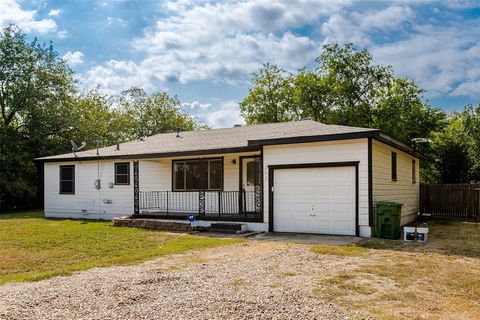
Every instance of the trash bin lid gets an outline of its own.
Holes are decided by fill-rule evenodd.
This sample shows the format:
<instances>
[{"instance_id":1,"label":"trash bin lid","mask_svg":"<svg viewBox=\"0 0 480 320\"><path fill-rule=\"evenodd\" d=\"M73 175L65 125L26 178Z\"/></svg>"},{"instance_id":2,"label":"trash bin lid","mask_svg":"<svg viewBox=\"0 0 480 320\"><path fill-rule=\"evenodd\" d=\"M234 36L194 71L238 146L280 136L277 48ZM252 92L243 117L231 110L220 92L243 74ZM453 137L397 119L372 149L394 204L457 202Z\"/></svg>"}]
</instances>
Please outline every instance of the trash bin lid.
<instances>
[{"instance_id":1,"label":"trash bin lid","mask_svg":"<svg viewBox=\"0 0 480 320\"><path fill-rule=\"evenodd\" d=\"M403 204L397 202L383 201L380 201L376 202L376 205L379 206L388 206L397 207L401 207Z\"/></svg>"}]
</instances>

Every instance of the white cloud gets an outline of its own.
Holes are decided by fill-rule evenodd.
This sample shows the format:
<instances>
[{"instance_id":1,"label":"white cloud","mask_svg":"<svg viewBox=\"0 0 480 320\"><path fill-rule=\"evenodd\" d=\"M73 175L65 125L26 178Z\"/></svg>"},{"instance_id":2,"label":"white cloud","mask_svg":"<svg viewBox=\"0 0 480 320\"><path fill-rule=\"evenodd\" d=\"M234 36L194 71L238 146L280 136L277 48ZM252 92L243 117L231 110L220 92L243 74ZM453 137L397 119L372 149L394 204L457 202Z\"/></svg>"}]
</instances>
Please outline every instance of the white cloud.
<instances>
[{"instance_id":1,"label":"white cloud","mask_svg":"<svg viewBox=\"0 0 480 320\"><path fill-rule=\"evenodd\" d=\"M416 16L410 7L393 5L381 10L369 10L362 12L344 12L330 16L327 22L323 24L321 29L322 33L325 37L324 43L330 43L334 42L347 43L351 42L359 46L367 46L372 45L373 41L371 38L372 34L384 33L399 29L402 24L412 19Z\"/></svg>"},{"instance_id":2,"label":"white cloud","mask_svg":"<svg viewBox=\"0 0 480 320\"><path fill-rule=\"evenodd\" d=\"M110 60L102 66L97 66L91 69L85 74L80 76L80 82L85 86L92 87L97 86L106 93L115 94L120 92L133 86L140 87L146 90L148 90L152 88L155 79L152 79L153 75L147 70L142 68L134 62L129 60L129 61Z\"/></svg>"},{"instance_id":3,"label":"white cloud","mask_svg":"<svg viewBox=\"0 0 480 320\"><path fill-rule=\"evenodd\" d=\"M213 105L209 103L201 103L197 101L189 103L182 103L182 107L184 111L193 116L201 122L213 128L220 128L229 127L235 124L243 124L244 122L240 115L239 103L232 101L224 101L217 105Z\"/></svg>"},{"instance_id":4,"label":"white cloud","mask_svg":"<svg viewBox=\"0 0 480 320\"><path fill-rule=\"evenodd\" d=\"M325 37L324 42L327 43L339 42L340 43L353 43L359 46L366 46L371 44L371 40L368 36L359 26L352 23L352 20L341 14L335 14L330 17L327 22L322 25L321 32Z\"/></svg>"},{"instance_id":5,"label":"white cloud","mask_svg":"<svg viewBox=\"0 0 480 320\"><path fill-rule=\"evenodd\" d=\"M60 39L62 39L66 38L69 34L67 30L61 30L57 32L56 33L56 37Z\"/></svg>"},{"instance_id":6,"label":"white cloud","mask_svg":"<svg viewBox=\"0 0 480 320\"><path fill-rule=\"evenodd\" d=\"M202 111L206 110L211 107L211 104L207 103L201 103L198 101L194 101L190 103L186 102L187 103L182 103L182 108L187 109L185 110L195 111L202 110Z\"/></svg>"},{"instance_id":7,"label":"white cloud","mask_svg":"<svg viewBox=\"0 0 480 320\"><path fill-rule=\"evenodd\" d=\"M77 65L83 63L83 59L84 55L82 52L78 51L73 52L69 51L62 57L66 62L72 66Z\"/></svg>"},{"instance_id":8,"label":"white cloud","mask_svg":"<svg viewBox=\"0 0 480 320\"><path fill-rule=\"evenodd\" d=\"M51 16L58 16L61 12L61 10L59 9L53 9L49 11L48 15Z\"/></svg>"},{"instance_id":9,"label":"white cloud","mask_svg":"<svg viewBox=\"0 0 480 320\"><path fill-rule=\"evenodd\" d=\"M406 7L398 6L394 5L386 8L387 9L376 11L370 11L370 10L365 13L357 13L353 14L353 17L360 22L361 28L365 30L376 29L384 30L387 29L393 29L399 26L404 22L414 18L415 15L413 11L410 7Z\"/></svg>"},{"instance_id":10,"label":"white cloud","mask_svg":"<svg viewBox=\"0 0 480 320\"><path fill-rule=\"evenodd\" d=\"M150 90L165 90L171 82L189 83L195 81L214 82L218 85L243 83L250 80L250 74L258 69L263 61L274 63L290 71L309 64L319 53L323 43L340 42L352 42L359 48L366 47L372 52L375 62L393 66L397 75L413 78L427 91L427 98L442 94L479 96L480 78L480 20L456 19L453 13L441 11L430 20L424 20L416 8L425 4L405 1L389 2L382 8L372 9L350 6L350 2L282 1L201 2L185 0L163 3L163 14L142 36L131 41L132 58L125 60L110 60L94 67L81 76L82 83L90 87L98 85L107 92L116 93L132 86L137 86ZM194 101L181 106L187 111L213 127L228 126L241 121L237 103L231 101L210 104ZM304 29L310 32L296 32ZM444 17L449 21L439 21Z\"/></svg>"},{"instance_id":11,"label":"white cloud","mask_svg":"<svg viewBox=\"0 0 480 320\"><path fill-rule=\"evenodd\" d=\"M20 6L18 2L14 0L0 0L0 27L4 27L10 24L16 24L26 32L31 32L43 34L57 30L57 24L51 19L36 19L37 12L34 10L23 10Z\"/></svg>"},{"instance_id":12,"label":"white cloud","mask_svg":"<svg viewBox=\"0 0 480 320\"><path fill-rule=\"evenodd\" d=\"M460 21L452 25L442 26L425 25L416 27L414 33L406 39L377 46L371 50L377 63L392 65L397 74L414 79L423 88L427 90L427 96L432 97L445 94L474 94L473 84L480 81L480 32L480 20L472 20L468 21ZM479 96L478 89L475 96Z\"/></svg>"},{"instance_id":13,"label":"white cloud","mask_svg":"<svg viewBox=\"0 0 480 320\"><path fill-rule=\"evenodd\" d=\"M332 1L328 2L302 1L289 2L285 1L257 1L206 3L196 3L189 1L164 3L164 7L169 13L166 17L158 20L154 26L146 30L144 35L133 42L133 46L144 58L137 61L122 61L129 64L128 79L137 84L155 80L162 83L176 81L183 83L200 80L205 81L236 83L249 80L250 74L258 69L263 62L271 62L293 71L317 57L322 43L289 30L316 22L340 10L347 5L349 1ZM107 90L119 90L125 83L125 78L114 75L120 61L113 63L109 61L104 65L90 70L88 83L98 83L103 87L109 83Z\"/></svg>"}]
</instances>

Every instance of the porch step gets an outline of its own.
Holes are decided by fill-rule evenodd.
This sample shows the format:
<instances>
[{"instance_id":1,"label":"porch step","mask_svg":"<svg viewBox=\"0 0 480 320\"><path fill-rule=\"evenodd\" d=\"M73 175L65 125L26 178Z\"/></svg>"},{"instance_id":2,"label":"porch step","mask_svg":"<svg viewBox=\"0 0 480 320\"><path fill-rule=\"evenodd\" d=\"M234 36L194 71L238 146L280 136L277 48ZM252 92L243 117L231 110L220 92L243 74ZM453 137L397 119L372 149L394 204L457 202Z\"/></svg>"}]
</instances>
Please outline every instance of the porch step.
<instances>
[{"instance_id":1,"label":"porch step","mask_svg":"<svg viewBox=\"0 0 480 320\"><path fill-rule=\"evenodd\" d=\"M234 233L242 233L247 231L247 225L245 224L222 223L212 223L210 227L210 231L213 232Z\"/></svg>"},{"instance_id":2,"label":"porch step","mask_svg":"<svg viewBox=\"0 0 480 320\"><path fill-rule=\"evenodd\" d=\"M168 231L175 231L188 232L196 230L196 227L192 226L188 221L173 221L157 219L136 218L126 217L122 217L118 218L115 218L112 220L113 226L129 227L133 227L150 229Z\"/></svg>"}]
</instances>

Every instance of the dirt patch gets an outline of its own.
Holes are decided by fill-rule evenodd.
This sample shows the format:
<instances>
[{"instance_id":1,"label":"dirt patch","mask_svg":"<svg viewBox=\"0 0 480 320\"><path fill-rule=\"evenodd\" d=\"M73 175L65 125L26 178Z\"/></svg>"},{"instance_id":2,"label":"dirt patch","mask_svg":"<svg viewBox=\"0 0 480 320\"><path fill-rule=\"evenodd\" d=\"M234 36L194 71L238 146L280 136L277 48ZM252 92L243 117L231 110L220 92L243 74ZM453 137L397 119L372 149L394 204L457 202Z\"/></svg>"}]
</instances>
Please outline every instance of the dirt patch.
<instances>
[{"instance_id":1,"label":"dirt patch","mask_svg":"<svg viewBox=\"0 0 480 320\"><path fill-rule=\"evenodd\" d=\"M368 259L357 260L356 267L348 272L342 272L318 283L318 287L313 291L316 295L352 310L358 311L360 315L370 316L376 319L480 319L480 303L478 299L480 295L480 260L475 258L446 256L438 253L416 253L370 250Z\"/></svg>"},{"instance_id":2,"label":"dirt patch","mask_svg":"<svg viewBox=\"0 0 480 320\"><path fill-rule=\"evenodd\" d=\"M327 275L332 277L339 272L346 272L352 268L350 257L334 257L320 256L310 251L310 246L264 241L249 241L242 244L200 251L158 259L134 266L100 268L78 273L68 277L59 277L35 283L14 283L0 287L0 318L29 319L35 318L50 319L80 318L85 319L134 319L138 318L161 319L240 319L263 318L271 319L304 318L347 319L348 311L312 294L318 280Z\"/></svg>"}]
</instances>

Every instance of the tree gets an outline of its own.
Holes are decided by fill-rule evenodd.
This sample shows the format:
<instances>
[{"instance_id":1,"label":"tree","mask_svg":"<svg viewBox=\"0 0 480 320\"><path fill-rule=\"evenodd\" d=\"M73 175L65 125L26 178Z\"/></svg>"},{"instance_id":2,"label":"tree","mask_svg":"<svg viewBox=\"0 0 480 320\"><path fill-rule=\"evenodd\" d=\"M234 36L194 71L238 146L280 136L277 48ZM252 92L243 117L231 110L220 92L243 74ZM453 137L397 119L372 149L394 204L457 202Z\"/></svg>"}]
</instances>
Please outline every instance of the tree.
<instances>
[{"instance_id":1,"label":"tree","mask_svg":"<svg viewBox=\"0 0 480 320\"><path fill-rule=\"evenodd\" d=\"M372 56L367 50L357 51L352 44L347 44L341 47L337 44L325 45L322 52L316 61L319 65L316 71L329 85L329 92L331 104L332 114L329 121L336 124L364 127L368 127L372 126L372 111L377 105L379 100L383 95L390 82L392 81L393 75L390 67L379 65L372 65Z\"/></svg>"},{"instance_id":2,"label":"tree","mask_svg":"<svg viewBox=\"0 0 480 320\"><path fill-rule=\"evenodd\" d=\"M471 160L470 175L470 180L480 181L480 103L476 108L471 105L467 105L461 114L461 116L463 123L463 128L464 136L467 136L469 141L469 156Z\"/></svg>"},{"instance_id":3,"label":"tree","mask_svg":"<svg viewBox=\"0 0 480 320\"><path fill-rule=\"evenodd\" d=\"M52 45L41 45L35 40L31 43L26 42L25 37L17 27L10 26L3 29L0 34L0 186L0 205L12 205L30 200L35 197L39 179L36 168L32 161L33 158L47 154L58 141L58 137L65 129L68 116L68 103L75 90L72 72L53 49Z\"/></svg>"},{"instance_id":4,"label":"tree","mask_svg":"<svg viewBox=\"0 0 480 320\"><path fill-rule=\"evenodd\" d=\"M132 88L123 92L118 102L122 112L124 112L130 117L131 125L131 130L130 135L136 136L137 138L144 135L148 136L169 131L176 130L186 131L202 129L206 127L197 123L194 118L185 113L181 109L181 104L176 96L172 97L165 92L158 92L148 95L143 89L137 88Z\"/></svg>"},{"instance_id":5,"label":"tree","mask_svg":"<svg viewBox=\"0 0 480 320\"><path fill-rule=\"evenodd\" d=\"M274 65L266 64L253 76L248 96L240 104L241 113L249 124L288 121L309 118L323 123L378 128L410 144L410 138L428 137L431 131L438 129L445 116L444 112L423 102L422 91L413 81L394 77L391 67L372 64L372 57L367 50L357 51L351 43L341 47L337 44L325 45L321 54L316 60L318 65L314 70L300 69L297 74L291 74Z\"/></svg>"},{"instance_id":6,"label":"tree","mask_svg":"<svg viewBox=\"0 0 480 320\"><path fill-rule=\"evenodd\" d=\"M432 156L435 162L436 175L433 180L434 182L447 183L457 183L470 181L471 158L469 156L469 140L463 128L464 124L460 115L454 113L449 118L449 123L443 131L437 132L432 135L431 146Z\"/></svg>"},{"instance_id":7,"label":"tree","mask_svg":"<svg viewBox=\"0 0 480 320\"><path fill-rule=\"evenodd\" d=\"M72 114L71 131L70 138L78 142L85 142L87 149L95 148L97 139L99 140L101 146L105 146L123 142L136 138L133 128L133 120L130 115L115 106L115 99L97 90L91 90L78 95L72 102Z\"/></svg>"},{"instance_id":8,"label":"tree","mask_svg":"<svg viewBox=\"0 0 480 320\"><path fill-rule=\"evenodd\" d=\"M299 115L293 103L293 87L290 75L284 70L276 66L266 63L258 72L253 74L252 82L252 86L249 91L248 95L240 104L241 115L245 118L247 124L253 124L275 122L283 122L298 119Z\"/></svg>"},{"instance_id":9,"label":"tree","mask_svg":"<svg viewBox=\"0 0 480 320\"><path fill-rule=\"evenodd\" d=\"M441 131L447 124L445 112L424 102L423 91L411 80L395 77L390 66L373 65L371 54L366 50L357 51L352 44L347 44L342 47L337 44L323 46L322 52L316 60L318 64L313 70L301 69L295 74L291 74L277 66L266 64L253 76L248 96L240 103L241 113L249 124L289 121L307 118L329 124L377 128L415 148L426 153L426 160L422 166L422 176L432 180L438 176L433 162L431 145L413 145L412 138L430 138L434 132Z\"/></svg>"},{"instance_id":10,"label":"tree","mask_svg":"<svg viewBox=\"0 0 480 320\"><path fill-rule=\"evenodd\" d=\"M0 34L0 212L3 208L19 206L25 207L39 205L35 201L41 198L41 166L36 167L33 158L70 152L70 139L80 143L85 141L88 149L95 148L97 139L103 146L138 138L141 135L151 135L172 130L192 130L205 128L181 110L181 105L177 97L172 97L163 91L149 95L141 89L133 88L126 91L119 97L114 97L103 94L98 90L88 90L79 94L73 76L73 72L54 50L52 45L42 45L36 40L29 44L18 27L10 26L3 29Z\"/></svg>"},{"instance_id":11,"label":"tree","mask_svg":"<svg viewBox=\"0 0 480 320\"><path fill-rule=\"evenodd\" d=\"M313 120L325 123L331 123L333 110L332 108L333 102L333 96L331 93L331 83L328 78L320 76L316 73L312 71L308 71L304 68L301 68L296 76L290 77L294 79L292 82L294 94L293 103L290 107L293 107L297 109L296 114L300 115L295 119L309 118Z\"/></svg>"},{"instance_id":12,"label":"tree","mask_svg":"<svg viewBox=\"0 0 480 320\"><path fill-rule=\"evenodd\" d=\"M376 107L371 111L372 117L372 127L379 128L385 133L410 144L413 138L429 138L433 132L441 131L446 124L446 114L441 110L423 102L423 90L418 87L412 80L401 78L395 78L387 85L385 90L378 99Z\"/></svg>"}]
</instances>

